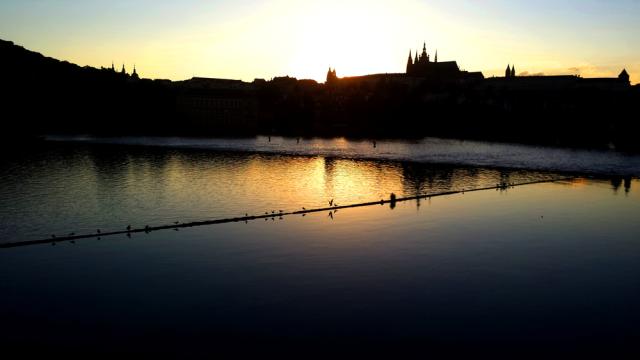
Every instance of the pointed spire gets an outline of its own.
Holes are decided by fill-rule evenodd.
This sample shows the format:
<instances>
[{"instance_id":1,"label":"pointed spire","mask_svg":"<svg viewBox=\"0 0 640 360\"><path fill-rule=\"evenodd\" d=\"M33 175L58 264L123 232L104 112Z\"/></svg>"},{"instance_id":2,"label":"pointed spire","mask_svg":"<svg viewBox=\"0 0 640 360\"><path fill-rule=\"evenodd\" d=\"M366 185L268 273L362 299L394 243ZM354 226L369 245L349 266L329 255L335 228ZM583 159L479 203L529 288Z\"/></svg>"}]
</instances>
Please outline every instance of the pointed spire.
<instances>
[{"instance_id":1,"label":"pointed spire","mask_svg":"<svg viewBox=\"0 0 640 360\"><path fill-rule=\"evenodd\" d=\"M137 73L136 66L134 63L133 71L131 75L131 78L135 80L139 80L139 75Z\"/></svg>"},{"instance_id":2,"label":"pointed spire","mask_svg":"<svg viewBox=\"0 0 640 360\"><path fill-rule=\"evenodd\" d=\"M630 83L630 77L626 69L622 69L624 70L619 74L618 78L623 81L627 83Z\"/></svg>"},{"instance_id":3,"label":"pointed spire","mask_svg":"<svg viewBox=\"0 0 640 360\"><path fill-rule=\"evenodd\" d=\"M123 63L121 71L121 74L126 74L125 66L124 63Z\"/></svg>"},{"instance_id":4,"label":"pointed spire","mask_svg":"<svg viewBox=\"0 0 640 360\"><path fill-rule=\"evenodd\" d=\"M330 66L328 72L326 82L329 83L334 82L332 81L337 80L337 73L334 67L333 70Z\"/></svg>"},{"instance_id":5,"label":"pointed spire","mask_svg":"<svg viewBox=\"0 0 640 360\"><path fill-rule=\"evenodd\" d=\"M507 78L511 77L511 66L509 63L508 65L505 72L505 77Z\"/></svg>"},{"instance_id":6,"label":"pointed spire","mask_svg":"<svg viewBox=\"0 0 640 360\"><path fill-rule=\"evenodd\" d=\"M511 71L511 77L516 77L515 66L516 65L513 65Z\"/></svg>"},{"instance_id":7,"label":"pointed spire","mask_svg":"<svg viewBox=\"0 0 640 360\"><path fill-rule=\"evenodd\" d=\"M435 59L434 59L437 64L438 61L438 53L437 48L435 54Z\"/></svg>"}]
</instances>

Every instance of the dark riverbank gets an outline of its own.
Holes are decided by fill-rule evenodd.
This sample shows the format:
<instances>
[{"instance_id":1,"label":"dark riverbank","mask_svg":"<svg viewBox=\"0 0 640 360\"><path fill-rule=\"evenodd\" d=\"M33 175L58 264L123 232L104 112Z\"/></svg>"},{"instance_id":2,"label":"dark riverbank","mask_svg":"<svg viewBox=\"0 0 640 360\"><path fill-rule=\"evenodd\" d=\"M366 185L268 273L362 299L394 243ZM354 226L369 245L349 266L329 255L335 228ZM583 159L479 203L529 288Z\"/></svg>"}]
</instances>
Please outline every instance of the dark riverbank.
<instances>
[{"instance_id":1,"label":"dark riverbank","mask_svg":"<svg viewBox=\"0 0 640 360\"><path fill-rule=\"evenodd\" d=\"M88 134L95 136L162 136L241 137L264 135L298 137L337 137L383 139L419 139L426 136L586 148L640 151L640 143L637 138L640 125L633 116L640 101L640 86L624 86L618 79L582 83L579 78L550 78L539 84L539 79L501 79L445 80L441 78L373 75L368 77L336 79L326 83L284 77L246 82L232 80L196 78L185 81L152 80L107 68L82 67L42 56L2 40L0 44L0 73L3 79L3 95L0 99L0 107L10 135L3 142L16 144L31 136L51 133Z\"/></svg>"}]
</instances>

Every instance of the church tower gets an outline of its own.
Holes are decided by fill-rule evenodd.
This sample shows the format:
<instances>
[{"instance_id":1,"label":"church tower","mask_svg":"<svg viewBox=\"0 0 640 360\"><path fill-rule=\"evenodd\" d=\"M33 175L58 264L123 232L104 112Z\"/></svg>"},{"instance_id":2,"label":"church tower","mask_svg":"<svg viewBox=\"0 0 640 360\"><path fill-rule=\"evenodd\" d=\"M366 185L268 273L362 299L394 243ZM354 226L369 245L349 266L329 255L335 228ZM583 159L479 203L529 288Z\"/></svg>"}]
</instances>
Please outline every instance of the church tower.
<instances>
[{"instance_id":1,"label":"church tower","mask_svg":"<svg viewBox=\"0 0 640 360\"><path fill-rule=\"evenodd\" d=\"M412 72L413 64L413 60L411 50L410 51L408 58L406 72L408 74Z\"/></svg>"},{"instance_id":2,"label":"church tower","mask_svg":"<svg viewBox=\"0 0 640 360\"><path fill-rule=\"evenodd\" d=\"M516 77L515 66L516 65L513 65L511 71L511 75L512 79L514 77Z\"/></svg>"},{"instance_id":3,"label":"church tower","mask_svg":"<svg viewBox=\"0 0 640 360\"><path fill-rule=\"evenodd\" d=\"M510 78L511 76L511 67L512 66L508 65L505 71L505 78Z\"/></svg>"},{"instance_id":4,"label":"church tower","mask_svg":"<svg viewBox=\"0 0 640 360\"><path fill-rule=\"evenodd\" d=\"M132 79L137 80L139 80L139 75L137 73L135 65L134 66L133 71L132 76L131 74Z\"/></svg>"},{"instance_id":5,"label":"church tower","mask_svg":"<svg viewBox=\"0 0 640 360\"><path fill-rule=\"evenodd\" d=\"M330 67L327 74L326 82L327 84L332 83L333 83L338 79L337 76L336 70Z\"/></svg>"},{"instance_id":6,"label":"church tower","mask_svg":"<svg viewBox=\"0 0 640 360\"><path fill-rule=\"evenodd\" d=\"M630 77L626 69L623 69L623 70L618 77L622 82L623 80L626 84L630 84Z\"/></svg>"},{"instance_id":7,"label":"church tower","mask_svg":"<svg viewBox=\"0 0 640 360\"><path fill-rule=\"evenodd\" d=\"M426 41L423 45L423 50L420 61L423 62L430 62L429 56L426 49Z\"/></svg>"}]
</instances>

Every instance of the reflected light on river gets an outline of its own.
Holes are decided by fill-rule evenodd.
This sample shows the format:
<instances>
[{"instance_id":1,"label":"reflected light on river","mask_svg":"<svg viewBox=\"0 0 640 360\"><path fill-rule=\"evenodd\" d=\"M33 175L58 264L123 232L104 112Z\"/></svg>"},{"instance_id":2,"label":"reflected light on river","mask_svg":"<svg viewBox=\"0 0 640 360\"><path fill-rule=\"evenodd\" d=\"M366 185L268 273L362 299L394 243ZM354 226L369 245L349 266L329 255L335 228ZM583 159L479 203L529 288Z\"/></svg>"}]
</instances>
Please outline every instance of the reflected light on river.
<instances>
[{"instance_id":1,"label":"reflected light on river","mask_svg":"<svg viewBox=\"0 0 640 360\"><path fill-rule=\"evenodd\" d=\"M4 159L0 176L0 231L3 241L49 238L51 234L92 233L97 230L121 230L130 224L134 227L155 226L183 222L198 221L277 212L326 207L332 198L340 205L377 201L394 193L399 197L492 186L500 182L522 182L559 177L549 172L491 169L392 161L364 160L317 156L298 156L152 147L127 147L112 145L52 145L17 158Z\"/></svg>"}]
</instances>

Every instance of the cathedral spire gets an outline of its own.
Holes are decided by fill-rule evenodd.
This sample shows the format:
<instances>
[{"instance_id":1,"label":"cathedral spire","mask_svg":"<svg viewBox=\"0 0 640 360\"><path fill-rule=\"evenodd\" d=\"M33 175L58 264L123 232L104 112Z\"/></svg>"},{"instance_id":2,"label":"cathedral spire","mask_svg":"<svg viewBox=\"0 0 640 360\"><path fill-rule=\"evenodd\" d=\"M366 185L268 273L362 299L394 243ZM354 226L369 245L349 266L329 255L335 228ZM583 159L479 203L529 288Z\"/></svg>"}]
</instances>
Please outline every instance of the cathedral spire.
<instances>
[{"instance_id":1,"label":"cathedral spire","mask_svg":"<svg viewBox=\"0 0 640 360\"><path fill-rule=\"evenodd\" d=\"M420 58L421 63L424 62L429 62L429 55L427 53L426 46L426 42L424 42L423 46L423 50L421 56L420 55L421 59Z\"/></svg>"},{"instance_id":2,"label":"cathedral spire","mask_svg":"<svg viewBox=\"0 0 640 360\"><path fill-rule=\"evenodd\" d=\"M434 59L437 64L438 61L438 53L437 48L435 54L435 59Z\"/></svg>"},{"instance_id":3,"label":"cathedral spire","mask_svg":"<svg viewBox=\"0 0 640 360\"><path fill-rule=\"evenodd\" d=\"M506 78L510 78L511 76L511 66L510 63L507 67L506 71L505 72L505 76Z\"/></svg>"},{"instance_id":4,"label":"cathedral spire","mask_svg":"<svg viewBox=\"0 0 640 360\"><path fill-rule=\"evenodd\" d=\"M406 73L408 74L412 72L413 65L413 61L412 54L411 50L410 50L407 63Z\"/></svg>"},{"instance_id":5,"label":"cathedral spire","mask_svg":"<svg viewBox=\"0 0 640 360\"><path fill-rule=\"evenodd\" d=\"M336 81L337 79L337 73L334 67L333 70L330 66L327 75L326 83L332 83Z\"/></svg>"}]
</instances>

